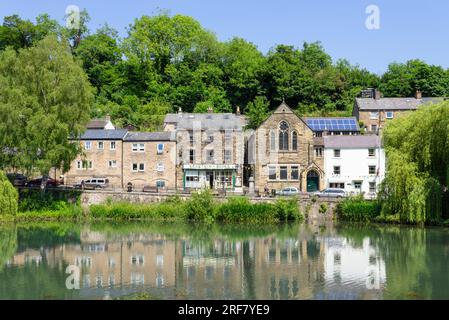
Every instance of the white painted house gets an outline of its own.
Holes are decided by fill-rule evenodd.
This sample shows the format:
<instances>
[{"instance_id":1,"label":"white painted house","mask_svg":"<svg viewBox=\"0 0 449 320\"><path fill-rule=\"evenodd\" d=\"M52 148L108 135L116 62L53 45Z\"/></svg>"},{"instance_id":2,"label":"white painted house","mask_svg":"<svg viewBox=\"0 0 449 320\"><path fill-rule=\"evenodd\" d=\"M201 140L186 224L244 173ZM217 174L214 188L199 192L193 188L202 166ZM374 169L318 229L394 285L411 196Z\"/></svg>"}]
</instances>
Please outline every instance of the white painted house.
<instances>
[{"instance_id":1,"label":"white painted house","mask_svg":"<svg viewBox=\"0 0 449 320\"><path fill-rule=\"evenodd\" d=\"M368 199L376 196L379 186L385 176L385 151L382 147L380 137L376 135L362 135L360 136L324 136L324 163L327 188L338 188L343 189L350 194L354 195L363 193Z\"/></svg>"}]
</instances>

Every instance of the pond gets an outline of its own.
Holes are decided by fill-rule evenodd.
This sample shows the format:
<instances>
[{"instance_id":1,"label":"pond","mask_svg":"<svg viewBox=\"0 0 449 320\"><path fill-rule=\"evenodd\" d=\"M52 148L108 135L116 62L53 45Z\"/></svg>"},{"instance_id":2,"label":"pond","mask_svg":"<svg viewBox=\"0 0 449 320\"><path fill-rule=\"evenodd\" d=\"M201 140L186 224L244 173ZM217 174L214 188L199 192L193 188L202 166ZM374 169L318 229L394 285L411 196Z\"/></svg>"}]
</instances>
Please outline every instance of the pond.
<instances>
[{"instance_id":1,"label":"pond","mask_svg":"<svg viewBox=\"0 0 449 320\"><path fill-rule=\"evenodd\" d=\"M303 224L272 226L254 226L216 225L210 226L135 222L131 223L75 224L57 223L6 225L0 226L0 299L113 299L143 292L160 299L314 299L449 299L449 230L440 228L418 228L374 225L364 226L339 224L322 226Z\"/></svg>"}]
</instances>

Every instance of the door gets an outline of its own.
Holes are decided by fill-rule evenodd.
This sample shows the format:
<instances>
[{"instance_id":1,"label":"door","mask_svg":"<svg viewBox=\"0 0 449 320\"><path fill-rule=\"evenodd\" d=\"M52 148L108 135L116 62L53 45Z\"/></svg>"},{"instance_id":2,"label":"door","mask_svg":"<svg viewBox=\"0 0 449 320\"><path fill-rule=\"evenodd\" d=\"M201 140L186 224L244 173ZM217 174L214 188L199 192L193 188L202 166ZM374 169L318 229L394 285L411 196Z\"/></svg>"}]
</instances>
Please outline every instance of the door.
<instances>
[{"instance_id":1,"label":"door","mask_svg":"<svg viewBox=\"0 0 449 320\"><path fill-rule=\"evenodd\" d=\"M319 174L315 171L313 170L309 172L307 176L307 192L315 192L320 190L319 179Z\"/></svg>"},{"instance_id":2,"label":"door","mask_svg":"<svg viewBox=\"0 0 449 320\"><path fill-rule=\"evenodd\" d=\"M207 172L206 174L210 189L214 189L214 173L212 172Z\"/></svg>"}]
</instances>

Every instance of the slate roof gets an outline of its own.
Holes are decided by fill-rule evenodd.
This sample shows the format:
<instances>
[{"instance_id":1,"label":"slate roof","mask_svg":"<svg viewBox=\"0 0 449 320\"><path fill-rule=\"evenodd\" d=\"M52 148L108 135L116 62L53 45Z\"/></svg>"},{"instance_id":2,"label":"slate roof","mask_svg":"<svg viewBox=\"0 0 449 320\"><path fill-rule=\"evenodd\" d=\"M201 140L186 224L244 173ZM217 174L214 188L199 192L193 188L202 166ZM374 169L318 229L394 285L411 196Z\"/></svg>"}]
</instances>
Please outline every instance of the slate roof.
<instances>
[{"instance_id":1,"label":"slate roof","mask_svg":"<svg viewBox=\"0 0 449 320\"><path fill-rule=\"evenodd\" d=\"M151 141L176 141L176 139L175 132L128 132L124 138L124 141L136 141L140 142Z\"/></svg>"},{"instance_id":2,"label":"slate roof","mask_svg":"<svg viewBox=\"0 0 449 320\"><path fill-rule=\"evenodd\" d=\"M383 98L379 99L369 98L356 98L356 103L360 111L361 110L409 110L416 110L420 106L429 103L436 103L440 102L444 100L444 98L424 98L420 99L412 98Z\"/></svg>"},{"instance_id":3,"label":"slate roof","mask_svg":"<svg viewBox=\"0 0 449 320\"><path fill-rule=\"evenodd\" d=\"M123 129L113 130L104 130L92 129L88 129L83 133L79 139L80 140L122 140L127 133L128 131Z\"/></svg>"},{"instance_id":4,"label":"slate roof","mask_svg":"<svg viewBox=\"0 0 449 320\"><path fill-rule=\"evenodd\" d=\"M325 148L334 149L348 149L369 148L377 148L382 145L380 137L376 135L362 135L356 136L327 136L323 137L324 143Z\"/></svg>"},{"instance_id":5,"label":"slate roof","mask_svg":"<svg viewBox=\"0 0 449 320\"><path fill-rule=\"evenodd\" d=\"M176 125L177 130L193 130L194 127L201 125L201 129L206 130L214 130L218 131L223 130L235 130L239 131L242 130L245 123L245 118L231 113L179 113L177 114L167 114L164 121L165 124L171 123Z\"/></svg>"},{"instance_id":6,"label":"slate roof","mask_svg":"<svg viewBox=\"0 0 449 320\"><path fill-rule=\"evenodd\" d=\"M90 121L86 127L88 129L104 129L105 127L109 122L108 120L98 119L94 119Z\"/></svg>"}]
</instances>

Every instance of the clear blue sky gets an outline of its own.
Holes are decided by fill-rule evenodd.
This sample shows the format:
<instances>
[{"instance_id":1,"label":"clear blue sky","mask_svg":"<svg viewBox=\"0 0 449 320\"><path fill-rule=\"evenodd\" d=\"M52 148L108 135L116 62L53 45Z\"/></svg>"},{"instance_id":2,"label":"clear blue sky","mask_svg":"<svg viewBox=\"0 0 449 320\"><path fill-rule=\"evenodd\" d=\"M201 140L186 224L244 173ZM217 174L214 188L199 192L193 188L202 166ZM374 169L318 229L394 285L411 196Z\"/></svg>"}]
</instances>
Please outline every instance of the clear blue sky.
<instances>
[{"instance_id":1,"label":"clear blue sky","mask_svg":"<svg viewBox=\"0 0 449 320\"><path fill-rule=\"evenodd\" d=\"M216 33L220 40L227 40L235 36L242 37L254 43L264 53L277 44L288 44L299 46L305 41L321 41L326 50L334 59L347 58L351 63L360 65L376 73L383 73L391 61L403 62L413 58L422 59L429 63L449 68L449 0L420 1L416 0L273 0L122 0L38 0L9 0L0 2L0 18L16 13L24 18L33 19L40 13L49 13L51 17L62 22L67 5L78 5L81 9L86 8L92 17L90 27L94 30L105 22L119 31L121 36L126 35L126 27L138 16L155 14L161 9L167 9L172 14L182 14L191 16L199 20L204 27ZM380 30L369 30L365 27L366 7L373 4L380 8Z\"/></svg>"}]
</instances>

